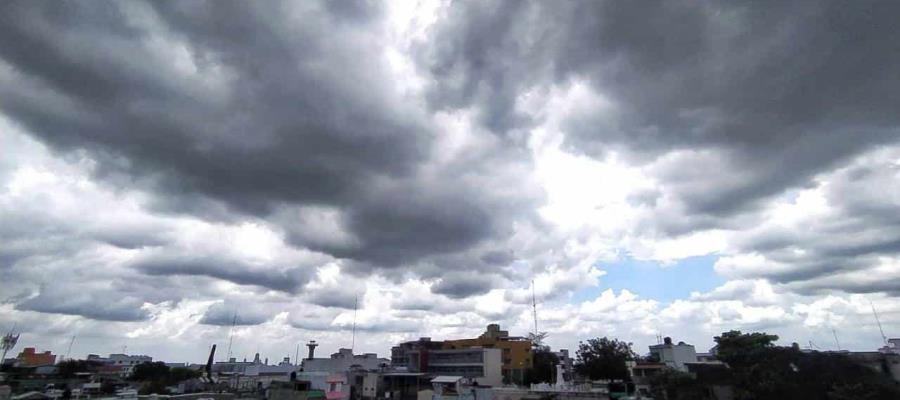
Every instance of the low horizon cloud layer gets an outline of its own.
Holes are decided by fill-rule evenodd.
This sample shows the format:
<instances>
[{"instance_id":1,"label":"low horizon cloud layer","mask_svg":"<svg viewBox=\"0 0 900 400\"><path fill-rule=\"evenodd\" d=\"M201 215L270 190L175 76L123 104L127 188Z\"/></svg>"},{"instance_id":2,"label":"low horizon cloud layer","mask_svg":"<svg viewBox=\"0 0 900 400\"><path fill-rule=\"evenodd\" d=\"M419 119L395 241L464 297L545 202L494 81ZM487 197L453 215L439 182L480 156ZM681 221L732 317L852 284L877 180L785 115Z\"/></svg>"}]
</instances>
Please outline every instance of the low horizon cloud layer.
<instances>
[{"instance_id":1,"label":"low horizon cloud layer","mask_svg":"<svg viewBox=\"0 0 900 400\"><path fill-rule=\"evenodd\" d=\"M74 335L73 357L127 351L170 361L203 361L212 342L222 348L234 331L233 356L294 357L297 345L316 339L322 355L350 345L355 313L356 350L388 356L391 344L424 336L440 339L478 335L491 322L522 336L533 329L531 293L538 299L538 324L552 347L574 349L579 341L603 335L627 340L641 353L661 335L708 349L714 336L728 330L765 331L810 348L837 348L873 350L883 345L875 311L887 336L900 337L900 74L900 27L895 22L900 4L880 1L807 3L443 1L404 2L3 2L0 18L0 329L22 331L21 344L64 354ZM646 269L630 273L625 284L607 279L612 267L631 259L660 268L701 268L661 287L646 287ZM713 287L688 277L709 276Z\"/></svg>"}]
</instances>

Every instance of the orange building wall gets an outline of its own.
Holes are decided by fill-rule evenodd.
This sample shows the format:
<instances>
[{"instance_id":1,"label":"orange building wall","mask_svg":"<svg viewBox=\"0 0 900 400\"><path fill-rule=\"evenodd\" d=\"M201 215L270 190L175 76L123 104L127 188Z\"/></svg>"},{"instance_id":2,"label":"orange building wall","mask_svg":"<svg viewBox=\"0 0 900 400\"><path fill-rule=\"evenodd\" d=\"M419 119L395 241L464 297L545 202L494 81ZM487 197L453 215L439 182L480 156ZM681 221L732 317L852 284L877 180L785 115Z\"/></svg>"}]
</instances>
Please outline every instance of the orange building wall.
<instances>
[{"instance_id":1,"label":"orange building wall","mask_svg":"<svg viewBox=\"0 0 900 400\"><path fill-rule=\"evenodd\" d=\"M17 359L22 366L31 366L50 365L55 364L56 359L56 355L53 355L49 350L42 353L37 353L35 348L29 347L24 349L18 356Z\"/></svg>"}]
</instances>

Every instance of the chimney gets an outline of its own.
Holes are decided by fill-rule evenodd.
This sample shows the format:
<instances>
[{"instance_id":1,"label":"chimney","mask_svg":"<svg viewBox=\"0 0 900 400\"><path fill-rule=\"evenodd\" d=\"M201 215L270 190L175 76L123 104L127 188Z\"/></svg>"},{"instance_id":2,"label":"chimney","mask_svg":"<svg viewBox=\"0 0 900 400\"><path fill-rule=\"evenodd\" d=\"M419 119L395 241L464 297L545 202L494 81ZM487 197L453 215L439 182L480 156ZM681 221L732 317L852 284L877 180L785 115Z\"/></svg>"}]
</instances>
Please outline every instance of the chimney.
<instances>
[{"instance_id":1,"label":"chimney","mask_svg":"<svg viewBox=\"0 0 900 400\"><path fill-rule=\"evenodd\" d=\"M308 355L307 359L312 359L314 358L314 354L315 348L319 345L313 340L312 340L305 345L308 347Z\"/></svg>"}]
</instances>

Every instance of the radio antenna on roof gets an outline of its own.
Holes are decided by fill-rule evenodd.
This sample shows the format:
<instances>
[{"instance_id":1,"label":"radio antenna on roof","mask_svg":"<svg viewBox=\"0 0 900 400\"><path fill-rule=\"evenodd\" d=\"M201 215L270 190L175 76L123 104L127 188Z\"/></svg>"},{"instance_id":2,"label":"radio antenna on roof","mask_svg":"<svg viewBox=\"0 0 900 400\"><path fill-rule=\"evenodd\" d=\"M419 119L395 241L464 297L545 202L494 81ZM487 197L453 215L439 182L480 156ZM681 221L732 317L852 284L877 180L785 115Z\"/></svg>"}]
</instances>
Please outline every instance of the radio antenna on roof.
<instances>
[{"instance_id":1,"label":"radio antenna on roof","mask_svg":"<svg viewBox=\"0 0 900 400\"><path fill-rule=\"evenodd\" d=\"M888 340L883 330L883 328L873 302L869 300L872 310L874 316L877 324L880 331L880 333L885 344L888 344Z\"/></svg>"}]
</instances>

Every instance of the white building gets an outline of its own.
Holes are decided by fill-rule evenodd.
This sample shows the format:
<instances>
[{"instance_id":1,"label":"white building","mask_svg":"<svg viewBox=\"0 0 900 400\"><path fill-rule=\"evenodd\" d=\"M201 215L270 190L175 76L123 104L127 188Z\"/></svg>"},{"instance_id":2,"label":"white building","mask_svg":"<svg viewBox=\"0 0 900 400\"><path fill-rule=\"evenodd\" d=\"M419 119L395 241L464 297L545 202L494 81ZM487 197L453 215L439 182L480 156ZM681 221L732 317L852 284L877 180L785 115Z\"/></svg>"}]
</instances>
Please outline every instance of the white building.
<instances>
[{"instance_id":1,"label":"white building","mask_svg":"<svg viewBox=\"0 0 900 400\"><path fill-rule=\"evenodd\" d=\"M483 386L502 386L502 350L498 348L467 348L465 349L431 350L427 352L427 359L424 371L420 371L421 367L417 362L410 363L410 371L417 372L426 372L437 375L456 376L468 378ZM414 361L420 357L412 357Z\"/></svg>"},{"instance_id":2,"label":"white building","mask_svg":"<svg viewBox=\"0 0 900 400\"><path fill-rule=\"evenodd\" d=\"M889 354L900 354L900 338L892 338L887 340L887 344L883 347L879 349L879 352Z\"/></svg>"},{"instance_id":3,"label":"white building","mask_svg":"<svg viewBox=\"0 0 900 400\"><path fill-rule=\"evenodd\" d=\"M110 357L104 358L94 354L89 354L87 358L88 361L94 361L109 365L113 365L120 366L122 369L121 375L124 377L131 376L135 366L140 364L152 362L152 357L145 355L130 355L118 353L108 355Z\"/></svg>"},{"instance_id":4,"label":"white building","mask_svg":"<svg viewBox=\"0 0 900 400\"><path fill-rule=\"evenodd\" d=\"M567 380L571 380L574 375L574 361L571 357L568 349L561 349L558 351L552 353L557 356L558 362L563 368L563 373Z\"/></svg>"},{"instance_id":5,"label":"white building","mask_svg":"<svg viewBox=\"0 0 900 400\"><path fill-rule=\"evenodd\" d=\"M368 370L376 370L386 366L390 365L390 360L383 358L378 358L375 353L369 353L358 355L354 355L351 349L341 348L337 353L333 353L330 358L320 358L304 359L302 362L302 371L307 372L345 372L353 367Z\"/></svg>"},{"instance_id":6,"label":"white building","mask_svg":"<svg viewBox=\"0 0 900 400\"><path fill-rule=\"evenodd\" d=\"M686 364L698 362L697 354L693 345L686 344L682 341L677 344L672 344L671 338L666 337L663 344L649 346L651 355L658 359L660 363L664 364L668 367L687 372L687 368Z\"/></svg>"}]
</instances>

